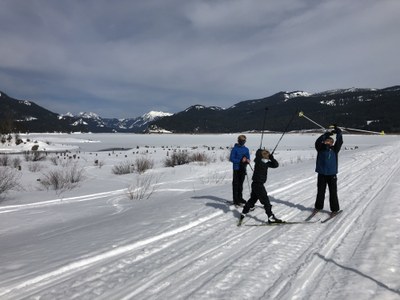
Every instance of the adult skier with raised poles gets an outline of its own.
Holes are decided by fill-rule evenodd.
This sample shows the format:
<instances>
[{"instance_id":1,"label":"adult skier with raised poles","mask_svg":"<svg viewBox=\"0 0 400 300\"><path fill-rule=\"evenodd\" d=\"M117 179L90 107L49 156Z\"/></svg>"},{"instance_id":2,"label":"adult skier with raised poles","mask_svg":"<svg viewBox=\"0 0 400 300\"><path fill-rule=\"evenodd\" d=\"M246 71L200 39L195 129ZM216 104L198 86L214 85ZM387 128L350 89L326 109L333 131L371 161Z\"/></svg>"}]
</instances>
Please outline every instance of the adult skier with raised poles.
<instances>
[{"instance_id":1,"label":"adult skier with raised poles","mask_svg":"<svg viewBox=\"0 0 400 300\"><path fill-rule=\"evenodd\" d=\"M230 155L230 160L233 165L233 178L232 182L233 196L233 202L235 206L242 206L247 202L243 198L243 183L245 179L246 173L246 168L250 161L250 156L249 149L245 146L246 140L246 135L239 135L237 142L232 149Z\"/></svg>"},{"instance_id":2,"label":"adult skier with raised poles","mask_svg":"<svg viewBox=\"0 0 400 300\"><path fill-rule=\"evenodd\" d=\"M343 143L342 132L340 128L334 125L334 130L329 132L329 131L320 136L315 142L315 148L318 152L316 162L316 167L315 171L318 173L317 186L317 193L314 210L312 214L313 216L319 211L323 209L326 190L327 185L329 189L329 199L331 212L331 216L335 216L340 210L339 202L337 192L337 184L338 162L338 154L341 149ZM336 133L336 143L331 136Z\"/></svg>"}]
</instances>

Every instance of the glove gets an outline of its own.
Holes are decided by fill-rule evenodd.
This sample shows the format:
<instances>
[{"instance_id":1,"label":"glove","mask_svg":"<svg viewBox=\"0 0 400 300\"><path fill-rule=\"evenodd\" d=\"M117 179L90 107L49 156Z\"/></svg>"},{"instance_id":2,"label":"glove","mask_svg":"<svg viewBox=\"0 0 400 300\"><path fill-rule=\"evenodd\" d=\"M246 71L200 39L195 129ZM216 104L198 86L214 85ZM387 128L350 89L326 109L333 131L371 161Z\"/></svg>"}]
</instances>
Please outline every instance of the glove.
<instances>
[{"instance_id":1,"label":"glove","mask_svg":"<svg viewBox=\"0 0 400 300\"><path fill-rule=\"evenodd\" d=\"M336 134L341 132L341 130L335 123L334 128L334 130Z\"/></svg>"},{"instance_id":2,"label":"glove","mask_svg":"<svg viewBox=\"0 0 400 300\"><path fill-rule=\"evenodd\" d=\"M269 155L269 160L274 160L274 157L272 153Z\"/></svg>"},{"instance_id":3,"label":"glove","mask_svg":"<svg viewBox=\"0 0 400 300\"><path fill-rule=\"evenodd\" d=\"M332 134L336 134L341 132L341 129L335 124L333 125L332 125L334 129L332 130Z\"/></svg>"},{"instance_id":4,"label":"glove","mask_svg":"<svg viewBox=\"0 0 400 300\"><path fill-rule=\"evenodd\" d=\"M325 139L328 137L332 136L334 134L332 130L331 132L329 131L325 132L324 135Z\"/></svg>"}]
</instances>

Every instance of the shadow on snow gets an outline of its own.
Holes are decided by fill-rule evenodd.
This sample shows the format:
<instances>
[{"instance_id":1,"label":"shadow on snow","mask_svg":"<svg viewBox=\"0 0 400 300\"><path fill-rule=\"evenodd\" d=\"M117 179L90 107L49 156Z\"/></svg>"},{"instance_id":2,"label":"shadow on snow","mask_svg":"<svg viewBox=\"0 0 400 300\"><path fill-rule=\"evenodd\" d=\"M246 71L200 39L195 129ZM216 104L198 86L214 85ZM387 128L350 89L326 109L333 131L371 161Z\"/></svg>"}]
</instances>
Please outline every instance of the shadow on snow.
<instances>
[{"instance_id":1,"label":"shadow on snow","mask_svg":"<svg viewBox=\"0 0 400 300\"><path fill-rule=\"evenodd\" d=\"M332 259L327 258L324 256L318 253L314 254L328 263L332 263L337 266L345 270L350 271L361 276L370 280L374 282L379 286L390 291L399 295L400 295L400 290L396 290L377 280L370 276L363 273L356 269L349 267L347 267L338 263Z\"/></svg>"}]
</instances>

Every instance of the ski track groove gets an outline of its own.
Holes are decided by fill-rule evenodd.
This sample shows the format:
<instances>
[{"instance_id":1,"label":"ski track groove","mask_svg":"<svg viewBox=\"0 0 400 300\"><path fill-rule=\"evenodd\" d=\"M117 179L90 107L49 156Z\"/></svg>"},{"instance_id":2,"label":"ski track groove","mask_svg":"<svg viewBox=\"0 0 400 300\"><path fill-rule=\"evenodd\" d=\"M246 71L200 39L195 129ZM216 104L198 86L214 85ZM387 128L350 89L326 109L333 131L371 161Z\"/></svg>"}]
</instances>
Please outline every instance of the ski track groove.
<instances>
[{"instance_id":1,"label":"ski track groove","mask_svg":"<svg viewBox=\"0 0 400 300\"><path fill-rule=\"evenodd\" d=\"M6 295L13 290L20 290L22 289L27 290L31 286L34 288L43 285L49 285L50 282L59 281L63 278L71 276L75 273L86 269L98 263L100 263L111 258L118 257L139 248L170 237L194 227L198 226L198 224L203 223L224 213L221 211L217 211L217 212L197 220L186 225L150 238L138 241L134 243L119 247L112 250L73 262L59 268L51 272L37 276L33 278L9 288L4 288L0 290L0 296Z\"/></svg>"},{"instance_id":2,"label":"ski track groove","mask_svg":"<svg viewBox=\"0 0 400 300\"><path fill-rule=\"evenodd\" d=\"M98 256L98 255L91 258L86 259L81 262L85 264L85 267L81 267L79 262L73 263L70 264L70 268L66 267L68 271L68 273L60 272L60 274L55 274L53 275L54 272L50 272L47 276L45 274L45 278L37 278L38 283L39 282L43 280L49 280L49 281L42 284L45 286L51 286L51 283L58 283L63 280L61 279L65 276L67 281L72 274L70 273L84 271L85 273L87 268L90 268L90 266L86 266L93 258L95 261ZM289 190L296 186L312 179L311 177L305 180L303 179L296 182L289 186L283 187L285 188L280 188L279 191L280 192L284 190ZM226 242L231 242L232 239L237 239L238 235L234 233L234 236ZM225 219L222 221L223 225L227 225L225 223L230 221L230 218L226 220ZM202 257L206 254L208 254L209 250L208 250L203 254L198 255L198 257ZM217 213L216 215L211 218L211 219L222 214L223 213ZM218 250L221 246L217 246L214 250ZM28 281L26 284L28 285L33 284ZM241 234L240 236L245 234L249 231L247 230L246 232ZM39 287L39 285L37 285L34 289ZM235 210L232 207L231 210ZM26 288L26 286L22 285L23 286ZM63 268L60 269L63 270ZM259 239L258 237L257 240Z\"/></svg>"},{"instance_id":3,"label":"ski track groove","mask_svg":"<svg viewBox=\"0 0 400 300\"><path fill-rule=\"evenodd\" d=\"M100 254L71 263L54 271L45 274L26 281L20 284L10 288L4 288L2 292L0 289L0 296L8 294L12 290L18 290L22 288L27 292L29 289L31 285L33 290L42 290L42 286L51 286L52 283L58 283L63 281L63 277L67 279L75 273L85 271L98 261L104 260L99 258L103 256L103 255L108 258L110 253L117 252L126 253L123 249L127 247L130 248L128 244L128 246L120 246L121 251L116 251L119 249L112 250L106 253ZM289 186L284 188L280 188L279 191L290 189L294 186L301 184L306 180L301 180ZM223 214L223 212L218 212L213 214L207 219L212 219ZM93 195L90 195L90 197L73 197L75 199L76 198L80 201L85 200L89 198L92 199ZM230 222L230 218L222 220L223 225L226 225L226 222ZM101 193L100 197L105 197L105 193ZM237 233L231 239L237 239ZM164 234L168 236L176 234L174 233L168 235L168 232ZM114 191L108 194L115 194L115 191ZM48 205L47 200L44 204L44 205ZM152 238L156 241L160 239ZM182 230L177 230L175 231L179 232ZM234 210L232 206L231 210ZM217 250L220 247L216 247ZM37 207L36 205L33 207Z\"/></svg>"},{"instance_id":4,"label":"ski track groove","mask_svg":"<svg viewBox=\"0 0 400 300\"><path fill-rule=\"evenodd\" d=\"M255 281L258 276L265 276L270 280L260 297L283 298L290 296L294 299L302 299L302 290L313 281L314 287L318 285L318 275L326 262L315 256L317 249L323 249L319 254L328 257L343 241L357 217L370 205L383 188L398 167L399 161L391 169L391 173L381 172L388 177L377 176L371 186L371 192L377 187L382 186L365 202L361 199L347 199L340 201L345 211L340 217L344 222L339 223L335 219L326 224L302 230L302 235L285 245L286 252L279 252L279 237L285 232L298 230L298 225L287 225L268 228L237 228L232 221L232 215L219 211L179 228L148 239L124 246L78 261L72 262L66 266L11 287L0 290L0 296L17 293L13 299L19 299L44 295L52 299L63 298L68 294L70 298L89 299L96 294L100 300L112 295L122 299L129 299L135 296L148 299L155 299L156 295L168 298L183 294L192 299L206 299L211 296L218 296L218 288L231 288L221 274L228 270L234 281L240 282L243 288L258 285ZM279 196L279 199L271 199L280 217L305 219L304 210L312 210L314 199L299 199L293 206L300 208L300 211L281 203L285 197L290 197L288 201L293 201L293 195L300 195L316 185L316 174L310 177L299 179L293 183L272 190L269 194ZM133 270L138 262L162 254L159 258L171 261L166 265L164 260L159 263L164 267L163 272L154 271L147 277L120 288L118 293L113 290L109 296L106 287L96 284L100 277L103 285L107 285L107 277L118 276L125 272L125 281L134 278L124 269ZM344 176L339 179L339 195L351 189L359 182L368 179L368 173L364 169L379 170L380 159L370 160L367 153L361 153L360 157L344 165L340 171ZM265 259L266 255L275 268L286 268L282 275L275 276L267 270L260 270L256 268L258 259ZM254 268L254 274L251 279L242 278L236 274L243 261L247 261L245 266ZM213 246L203 249L197 240L191 241L190 236L201 233L205 236L204 241L213 241ZM257 219L266 219L264 211L258 210L250 214ZM171 258L162 253L179 244ZM95 195L76 197L78 201L92 200ZM224 247L238 247L237 253L232 251L224 251ZM391 155L382 151L380 156L387 160ZM88 283L88 278L92 283L83 291L79 287ZM122 190L107 193L115 196ZM152 247L147 253L143 253L145 247ZM276 253L273 258L267 256L269 252ZM178 277L183 272L189 278ZM361 195L369 195L370 191L364 191ZM5 212L10 209L19 209L9 207L0 212ZM353 174L345 173L352 168ZM97 197L106 197L103 192ZM230 206L230 212L235 212L234 208ZM174 280L181 285L171 284ZM85 279L79 284L79 277ZM273 263L278 255L278 263ZM100 266L101 272L94 270ZM56 289L60 284L63 289ZM232 288L233 297L236 289ZM225 225L232 224L232 228ZM75 282L71 287L71 281Z\"/></svg>"},{"instance_id":5,"label":"ski track groove","mask_svg":"<svg viewBox=\"0 0 400 300\"><path fill-rule=\"evenodd\" d=\"M371 183L370 191L362 191L360 196L370 195L372 191L372 195L367 198L359 197L358 201L348 202L343 200L341 204L346 203L350 204L340 216L338 216L338 220L334 219L325 224L328 230L329 228L329 233L324 235L318 242L316 249L321 249L318 254L328 257L338 248L349 233L352 226L373 201L387 185L390 179L399 168L399 162L395 162L397 163L392 165L390 172L382 172L386 177L379 176L374 177L375 181ZM306 290L307 285L312 284L312 288L317 289L320 278L319 274L323 271L323 266L327 263L313 253L307 253L308 257L301 261L307 262L300 265L289 275L282 276L279 286L270 296L274 298L304 299L302 292ZM372 170L379 169L379 165L385 160L390 159L390 154L381 155L382 160L378 159L371 161L369 158L367 163L361 163L357 161L353 166L354 170L353 174L365 174L362 176L354 176L348 175L343 179L343 183L352 181L343 188L339 187L338 189L343 191L350 190L353 186L357 186L359 182L370 178L368 170L365 172L365 168ZM293 291L292 282L290 279L296 277L298 282L303 283ZM363 160L367 154L364 154L359 160ZM326 291L327 296L331 291Z\"/></svg>"},{"instance_id":6,"label":"ski track groove","mask_svg":"<svg viewBox=\"0 0 400 300\"><path fill-rule=\"evenodd\" d=\"M324 242L326 241L322 241L322 244L326 243ZM345 233L346 233L346 230L342 231ZM351 225L351 224L350 223L350 225ZM330 239L329 238L329 240L330 240Z\"/></svg>"},{"instance_id":7,"label":"ski track groove","mask_svg":"<svg viewBox=\"0 0 400 300\"><path fill-rule=\"evenodd\" d=\"M47 200L45 201L26 204L4 206L0 207L0 214L13 212L17 212L23 210L48 206L53 205L60 205L70 203L87 201L96 200L113 196L118 196L126 193L127 189L120 189L118 190L98 193L87 195L71 197L54 199L55 200Z\"/></svg>"}]
</instances>

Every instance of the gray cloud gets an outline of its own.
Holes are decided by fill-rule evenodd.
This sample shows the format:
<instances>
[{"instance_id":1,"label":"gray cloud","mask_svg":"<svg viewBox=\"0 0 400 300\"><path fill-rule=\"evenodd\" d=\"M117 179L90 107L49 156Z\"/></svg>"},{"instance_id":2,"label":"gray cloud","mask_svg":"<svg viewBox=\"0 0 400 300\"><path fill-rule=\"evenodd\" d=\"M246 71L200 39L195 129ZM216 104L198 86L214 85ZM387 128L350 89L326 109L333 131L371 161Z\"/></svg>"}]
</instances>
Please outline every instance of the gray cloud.
<instances>
[{"instance_id":1,"label":"gray cloud","mask_svg":"<svg viewBox=\"0 0 400 300\"><path fill-rule=\"evenodd\" d=\"M2 0L0 7L0 89L14 97L33 100L51 110L61 113L67 112L93 111L107 117L135 117L150 110L179 111L193 104L217 105L228 107L241 100L268 96L278 91L299 89L316 92L334 88L357 87L383 87L398 84L400 64L396 54L400 45L399 21L400 2L395 0L313 1L307 0L266 1L256 0L120 1L92 0L86 1Z\"/></svg>"}]
</instances>

